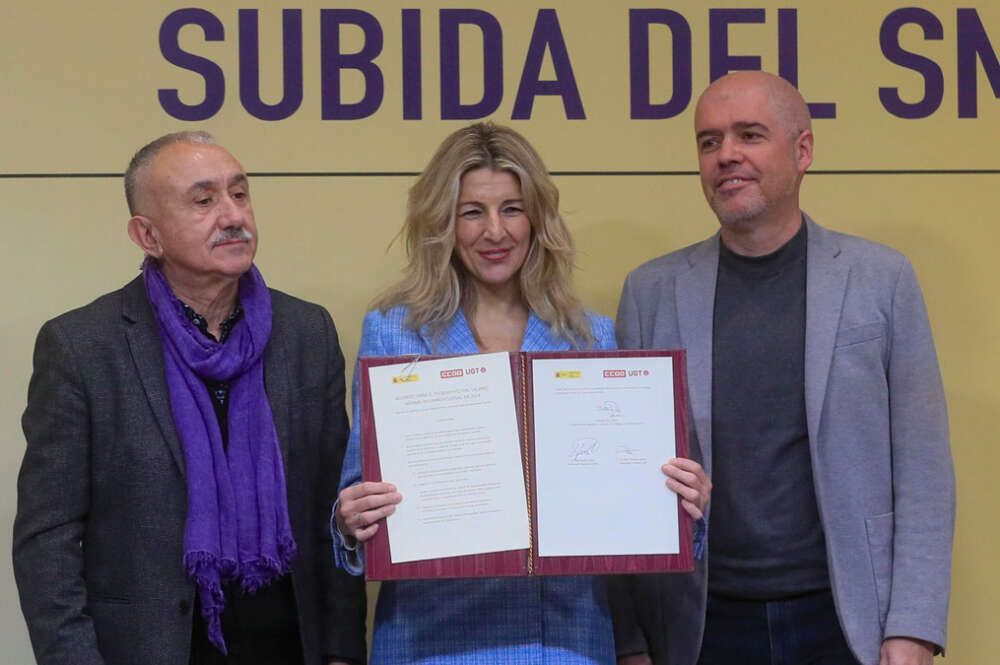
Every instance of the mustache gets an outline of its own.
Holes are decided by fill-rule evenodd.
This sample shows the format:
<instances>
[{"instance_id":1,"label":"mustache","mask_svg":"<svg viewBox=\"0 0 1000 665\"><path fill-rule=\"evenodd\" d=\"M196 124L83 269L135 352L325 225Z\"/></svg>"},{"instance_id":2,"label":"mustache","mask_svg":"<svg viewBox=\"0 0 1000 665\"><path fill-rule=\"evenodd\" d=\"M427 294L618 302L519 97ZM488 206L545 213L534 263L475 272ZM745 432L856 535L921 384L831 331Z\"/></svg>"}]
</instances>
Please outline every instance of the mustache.
<instances>
[{"instance_id":1,"label":"mustache","mask_svg":"<svg viewBox=\"0 0 1000 665\"><path fill-rule=\"evenodd\" d=\"M218 233L212 240L212 247L216 246L220 244L234 240L252 241L253 237L250 232L243 228L227 228Z\"/></svg>"}]
</instances>

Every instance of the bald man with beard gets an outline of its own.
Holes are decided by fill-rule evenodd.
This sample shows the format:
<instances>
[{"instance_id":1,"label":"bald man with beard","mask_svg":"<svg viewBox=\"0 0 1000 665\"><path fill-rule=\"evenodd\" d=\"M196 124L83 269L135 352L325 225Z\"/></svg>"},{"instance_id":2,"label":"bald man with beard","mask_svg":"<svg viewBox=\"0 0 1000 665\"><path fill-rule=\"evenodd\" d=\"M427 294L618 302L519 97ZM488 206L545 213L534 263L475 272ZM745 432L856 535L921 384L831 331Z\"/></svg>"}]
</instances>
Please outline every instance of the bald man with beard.
<instances>
[{"instance_id":1,"label":"bald man with beard","mask_svg":"<svg viewBox=\"0 0 1000 665\"><path fill-rule=\"evenodd\" d=\"M721 228L712 238L641 265L626 278L619 306L616 334L620 348L686 348L692 413L692 449L713 481L713 495L707 510L708 546L693 575L621 578L612 584L619 664L698 665L929 665L945 645L954 516L954 477L943 388L923 297L909 261L894 249L822 228L799 208L800 183L813 160L814 140L808 108L798 91L784 80L763 72L738 72L716 80L700 97L694 117L702 187Z\"/></svg>"}]
</instances>

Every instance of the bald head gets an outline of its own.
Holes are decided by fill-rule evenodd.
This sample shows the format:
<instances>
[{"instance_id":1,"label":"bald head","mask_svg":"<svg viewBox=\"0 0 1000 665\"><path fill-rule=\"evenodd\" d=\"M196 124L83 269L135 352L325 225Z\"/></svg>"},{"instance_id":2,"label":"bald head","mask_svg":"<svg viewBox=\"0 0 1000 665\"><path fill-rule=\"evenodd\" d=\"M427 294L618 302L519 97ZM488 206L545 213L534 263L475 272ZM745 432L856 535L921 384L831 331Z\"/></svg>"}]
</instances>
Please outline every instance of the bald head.
<instances>
[{"instance_id":1,"label":"bald head","mask_svg":"<svg viewBox=\"0 0 1000 665\"><path fill-rule=\"evenodd\" d=\"M707 200L722 225L722 240L732 251L749 256L759 256L775 250L794 235L800 227L802 218L798 197L802 177L813 161L813 138L807 106L795 88L781 78L761 72L737 72L713 82L699 98L695 113L695 130L702 186Z\"/></svg>"},{"instance_id":2,"label":"bald head","mask_svg":"<svg viewBox=\"0 0 1000 665\"><path fill-rule=\"evenodd\" d=\"M751 91L761 91L767 96L772 111L784 131L793 139L806 130L811 130L811 119L807 104L797 89L783 78L766 72L756 71L741 71L731 73L716 80L703 92L698 101L696 110L706 104L713 104L744 95Z\"/></svg>"}]
</instances>

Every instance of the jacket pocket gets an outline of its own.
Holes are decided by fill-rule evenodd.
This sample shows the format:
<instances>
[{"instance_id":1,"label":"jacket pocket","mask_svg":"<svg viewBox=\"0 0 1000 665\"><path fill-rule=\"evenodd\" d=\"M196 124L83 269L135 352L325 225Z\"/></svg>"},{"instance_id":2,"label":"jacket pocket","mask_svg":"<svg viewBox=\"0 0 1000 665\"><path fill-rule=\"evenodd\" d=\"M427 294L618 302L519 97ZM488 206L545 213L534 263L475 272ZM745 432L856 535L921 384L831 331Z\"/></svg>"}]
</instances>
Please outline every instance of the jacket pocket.
<instances>
[{"instance_id":1,"label":"jacket pocket","mask_svg":"<svg viewBox=\"0 0 1000 665\"><path fill-rule=\"evenodd\" d=\"M866 529L879 616L880 626L884 633L891 597L891 588L893 563L894 512L884 514L866 518Z\"/></svg>"},{"instance_id":2,"label":"jacket pocket","mask_svg":"<svg viewBox=\"0 0 1000 665\"><path fill-rule=\"evenodd\" d=\"M129 598L121 596L111 595L96 593L89 593L88 598L89 602L107 603L120 605L125 604L132 604L133 601Z\"/></svg>"},{"instance_id":3,"label":"jacket pocket","mask_svg":"<svg viewBox=\"0 0 1000 665\"><path fill-rule=\"evenodd\" d=\"M843 328L838 330L835 342L835 347L844 347L880 338L884 336L884 324L880 321L872 322Z\"/></svg>"}]
</instances>

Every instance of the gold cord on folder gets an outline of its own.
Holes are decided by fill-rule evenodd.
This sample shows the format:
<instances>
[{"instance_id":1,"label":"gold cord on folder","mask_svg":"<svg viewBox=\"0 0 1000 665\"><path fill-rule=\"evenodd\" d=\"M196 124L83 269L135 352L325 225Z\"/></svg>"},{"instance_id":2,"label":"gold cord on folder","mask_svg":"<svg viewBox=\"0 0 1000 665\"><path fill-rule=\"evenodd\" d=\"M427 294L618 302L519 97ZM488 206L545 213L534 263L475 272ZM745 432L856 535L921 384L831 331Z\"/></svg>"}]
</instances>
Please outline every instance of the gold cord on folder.
<instances>
[{"instance_id":1,"label":"gold cord on folder","mask_svg":"<svg viewBox=\"0 0 1000 665\"><path fill-rule=\"evenodd\" d=\"M521 383L522 433L522 450L523 470L525 478L525 489L527 504L529 537L528 548L527 575L533 576L533 545L532 494L529 470L530 463L528 441L529 432L528 427L528 414L526 384L526 357L525 353L518 353L521 369L520 377Z\"/></svg>"}]
</instances>

